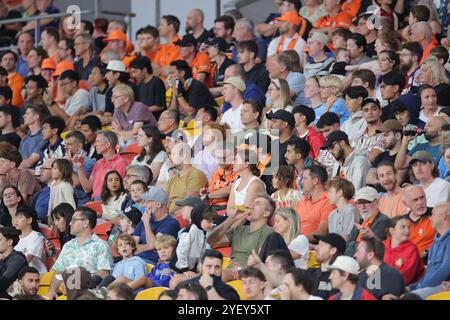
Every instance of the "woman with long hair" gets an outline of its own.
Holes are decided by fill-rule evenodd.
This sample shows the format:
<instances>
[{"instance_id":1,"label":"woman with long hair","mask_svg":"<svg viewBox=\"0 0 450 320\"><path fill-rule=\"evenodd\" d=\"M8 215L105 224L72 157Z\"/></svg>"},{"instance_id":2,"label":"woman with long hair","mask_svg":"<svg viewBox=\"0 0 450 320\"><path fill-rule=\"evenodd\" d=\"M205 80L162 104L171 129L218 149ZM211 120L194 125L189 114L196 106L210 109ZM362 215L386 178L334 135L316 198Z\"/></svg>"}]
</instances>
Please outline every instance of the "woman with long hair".
<instances>
[{"instance_id":1,"label":"woman with long hair","mask_svg":"<svg viewBox=\"0 0 450 320\"><path fill-rule=\"evenodd\" d=\"M13 186L7 186L3 189L2 196L2 200L0 208L0 226L12 226L12 219L15 215L19 207L25 206L25 202L22 195L17 187Z\"/></svg>"},{"instance_id":2,"label":"woman with long hair","mask_svg":"<svg viewBox=\"0 0 450 320\"><path fill-rule=\"evenodd\" d=\"M435 88L436 93L437 97L437 104L441 106L450 106L450 88L449 81L445 73L445 69L444 68L435 57L429 57L423 61L420 65L420 73L416 79L418 83L423 84L427 84Z\"/></svg>"},{"instance_id":3,"label":"woman with long hair","mask_svg":"<svg viewBox=\"0 0 450 320\"><path fill-rule=\"evenodd\" d=\"M40 47L36 47L38 48L32 48L29 52L27 56L27 60L29 69L28 76L33 75L37 75L41 74L41 67L43 60L47 58L48 56L46 51Z\"/></svg>"},{"instance_id":4,"label":"woman with long hair","mask_svg":"<svg viewBox=\"0 0 450 320\"><path fill-rule=\"evenodd\" d=\"M262 123L261 128L269 128L268 123L269 120L267 119L266 114L270 112L275 112L282 109L291 112L293 108L290 97L290 90L288 82L284 79L272 79L270 84L266 95L269 101L273 102L264 108L263 115Z\"/></svg>"},{"instance_id":5,"label":"woman with long hair","mask_svg":"<svg viewBox=\"0 0 450 320\"><path fill-rule=\"evenodd\" d=\"M71 220L72 222L72 217L75 211L71 205L67 203L62 203L57 206L51 211L51 215L53 220L53 223L56 228L58 232L58 238L62 249L65 244L69 241L74 238L70 231L71 230L70 226Z\"/></svg>"},{"instance_id":6,"label":"woman with long hair","mask_svg":"<svg viewBox=\"0 0 450 320\"><path fill-rule=\"evenodd\" d=\"M126 192L124 186L123 181L119 173L115 170L110 170L105 176L101 195L102 205L102 218L107 220L114 224L118 224L120 221L121 211L121 207L126 198Z\"/></svg>"},{"instance_id":7,"label":"woman with long hair","mask_svg":"<svg viewBox=\"0 0 450 320\"><path fill-rule=\"evenodd\" d=\"M138 130L137 141L139 147L142 147L142 150L140 154L134 158L131 164L137 164L144 165L148 166L151 170L153 174L153 180L156 181L159 176L160 170L163 164L168 158L168 156L162 143L161 133L157 127L147 124Z\"/></svg>"}]
</instances>

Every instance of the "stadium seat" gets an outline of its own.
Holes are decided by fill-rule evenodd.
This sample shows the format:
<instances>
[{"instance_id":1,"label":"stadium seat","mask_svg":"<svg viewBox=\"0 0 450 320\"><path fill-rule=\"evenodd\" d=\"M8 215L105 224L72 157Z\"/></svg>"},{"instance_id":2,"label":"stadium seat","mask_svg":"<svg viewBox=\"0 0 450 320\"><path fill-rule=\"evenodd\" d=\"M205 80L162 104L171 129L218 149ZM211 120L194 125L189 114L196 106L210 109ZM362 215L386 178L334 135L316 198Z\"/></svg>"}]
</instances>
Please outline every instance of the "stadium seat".
<instances>
[{"instance_id":1,"label":"stadium seat","mask_svg":"<svg viewBox=\"0 0 450 320\"><path fill-rule=\"evenodd\" d=\"M57 297L56 301L57 300L68 300L68 297L65 295L64 295Z\"/></svg>"},{"instance_id":2,"label":"stadium seat","mask_svg":"<svg viewBox=\"0 0 450 320\"><path fill-rule=\"evenodd\" d=\"M53 277L54 272L53 270L41 275L40 285L39 289L37 293L38 295L42 296L46 295L49 290L52 277Z\"/></svg>"},{"instance_id":3,"label":"stadium seat","mask_svg":"<svg viewBox=\"0 0 450 320\"><path fill-rule=\"evenodd\" d=\"M154 267L154 265L149 263L146 264L146 269L147 273L150 273L151 271Z\"/></svg>"},{"instance_id":4,"label":"stadium seat","mask_svg":"<svg viewBox=\"0 0 450 320\"><path fill-rule=\"evenodd\" d=\"M247 300L246 296L245 296L242 285L242 281L240 280L232 280L234 281L227 282L227 284L234 288L237 292L238 293L241 300Z\"/></svg>"},{"instance_id":5,"label":"stadium seat","mask_svg":"<svg viewBox=\"0 0 450 320\"><path fill-rule=\"evenodd\" d=\"M57 238L56 234L52 228L48 226L43 224L39 224L39 228L41 233L48 239L50 240L54 239L58 239Z\"/></svg>"},{"instance_id":6,"label":"stadium seat","mask_svg":"<svg viewBox=\"0 0 450 320\"><path fill-rule=\"evenodd\" d=\"M102 215L102 202L100 201L96 201L92 202L89 202L85 204L85 207L87 207L93 210L97 213L97 217L100 218Z\"/></svg>"},{"instance_id":7,"label":"stadium seat","mask_svg":"<svg viewBox=\"0 0 450 320\"><path fill-rule=\"evenodd\" d=\"M221 252L224 257L230 257L231 255L231 247L227 246L228 247L214 247L214 249L219 250L217 251Z\"/></svg>"},{"instance_id":8,"label":"stadium seat","mask_svg":"<svg viewBox=\"0 0 450 320\"><path fill-rule=\"evenodd\" d=\"M316 269L320 267L320 263L317 262L315 258L316 256L316 251L312 250L309 251L308 264L308 269Z\"/></svg>"},{"instance_id":9,"label":"stadium seat","mask_svg":"<svg viewBox=\"0 0 450 320\"><path fill-rule=\"evenodd\" d=\"M108 236L108 231L110 231L112 225L111 222L107 221L104 222L98 225L94 228L94 231L101 239L106 240L107 240Z\"/></svg>"},{"instance_id":10,"label":"stadium seat","mask_svg":"<svg viewBox=\"0 0 450 320\"><path fill-rule=\"evenodd\" d=\"M161 293L169 289L165 287L153 287L155 288L150 288L142 291L137 294L135 298L135 300L158 300L159 297Z\"/></svg>"},{"instance_id":11,"label":"stadium seat","mask_svg":"<svg viewBox=\"0 0 450 320\"><path fill-rule=\"evenodd\" d=\"M129 165L138 154L137 153L121 152L120 155Z\"/></svg>"},{"instance_id":12,"label":"stadium seat","mask_svg":"<svg viewBox=\"0 0 450 320\"><path fill-rule=\"evenodd\" d=\"M231 259L229 257L225 257L224 256L223 261L222 269L226 269L231 262Z\"/></svg>"},{"instance_id":13,"label":"stadium seat","mask_svg":"<svg viewBox=\"0 0 450 320\"><path fill-rule=\"evenodd\" d=\"M190 222L189 221L184 219L182 216L183 215L179 215L174 218L179 222L180 226L181 230L182 229L189 225Z\"/></svg>"},{"instance_id":14,"label":"stadium seat","mask_svg":"<svg viewBox=\"0 0 450 320\"><path fill-rule=\"evenodd\" d=\"M127 148L123 151L126 153L133 153L138 154L142 151L142 147L139 147L137 143L133 143L135 144L132 144L126 147Z\"/></svg>"},{"instance_id":15,"label":"stadium seat","mask_svg":"<svg viewBox=\"0 0 450 320\"><path fill-rule=\"evenodd\" d=\"M450 300L450 291L445 291L447 292L443 292L437 293L426 298L426 300Z\"/></svg>"}]
</instances>

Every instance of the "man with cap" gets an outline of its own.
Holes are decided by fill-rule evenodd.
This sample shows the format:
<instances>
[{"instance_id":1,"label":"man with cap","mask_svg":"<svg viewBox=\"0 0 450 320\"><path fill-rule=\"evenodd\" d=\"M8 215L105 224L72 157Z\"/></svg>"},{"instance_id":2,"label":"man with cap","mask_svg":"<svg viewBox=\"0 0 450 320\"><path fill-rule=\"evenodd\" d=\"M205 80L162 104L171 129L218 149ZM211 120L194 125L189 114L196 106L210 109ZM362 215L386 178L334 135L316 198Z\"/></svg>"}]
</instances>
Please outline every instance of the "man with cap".
<instances>
[{"instance_id":1,"label":"man with cap","mask_svg":"<svg viewBox=\"0 0 450 320\"><path fill-rule=\"evenodd\" d=\"M193 78L205 84L209 87L213 86L212 85L211 68L211 64L209 56L204 52L197 52L197 41L195 37L190 34L186 34L182 39L175 42L175 44L179 47L179 51L182 59L186 61L192 70Z\"/></svg>"},{"instance_id":2,"label":"man with cap","mask_svg":"<svg viewBox=\"0 0 450 320\"><path fill-rule=\"evenodd\" d=\"M315 254L315 259L320 265L320 267L316 269L309 269L314 281L314 288L313 295L321 297L325 300L339 291L333 288L329 279L330 275L330 270L327 269L327 266L333 263L337 257L345 253L346 245L346 241L338 234L334 233L330 233L323 236L314 236L314 239L319 242L314 247Z\"/></svg>"},{"instance_id":3,"label":"man with cap","mask_svg":"<svg viewBox=\"0 0 450 320\"><path fill-rule=\"evenodd\" d=\"M223 82L223 88L222 93L224 100L232 105L232 108L227 110L223 115L220 122L222 124L226 124L230 127L232 134L236 134L241 131L245 127L241 119L241 114L243 106L244 99L243 94L246 88L245 84L243 80L237 77L231 77Z\"/></svg>"},{"instance_id":4,"label":"man with cap","mask_svg":"<svg viewBox=\"0 0 450 320\"><path fill-rule=\"evenodd\" d=\"M280 35L272 40L269 45L267 55L270 56L288 50L295 50L299 55L302 61L302 54L306 44L305 40L301 37L298 31L298 28L302 22L300 16L295 12L290 11L285 13L280 17L275 19L277 24Z\"/></svg>"},{"instance_id":5,"label":"man with cap","mask_svg":"<svg viewBox=\"0 0 450 320\"><path fill-rule=\"evenodd\" d=\"M412 157L410 163L410 168L412 168L413 176L412 178L419 181L425 192L428 206L433 208L437 203L442 202L450 201L450 183L445 180L438 177L438 172L436 164L433 161L432 155L425 151L416 151Z\"/></svg>"},{"instance_id":6,"label":"man with cap","mask_svg":"<svg viewBox=\"0 0 450 320\"><path fill-rule=\"evenodd\" d=\"M328 15L320 18L316 23L315 28L320 29L325 33L330 33L336 28L340 28L349 29L351 25L352 17L346 12L341 10L341 0L324 0L324 7Z\"/></svg>"},{"instance_id":7,"label":"man with cap","mask_svg":"<svg viewBox=\"0 0 450 320\"><path fill-rule=\"evenodd\" d=\"M346 179L352 183L356 191L366 185L366 177L370 169L371 165L366 156L361 155L356 153L350 145L347 134L342 131L333 131L328 136L325 143L321 149L324 150L328 150L338 162L339 166L333 168L333 176L338 176Z\"/></svg>"},{"instance_id":8,"label":"man with cap","mask_svg":"<svg viewBox=\"0 0 450 320\"><path fill-rule=\"evenodd\" d=\"M184 119L185 125L194 118L198 109L205 105L218 106L214 98L205 84L193 78L192 71L187 62L183 60L177 60L170 63L169 71L167 81L172 90L172 96L169 108L172 109L178 110L180 114Z\"/></svg>"},{"instance_id":9,"label":"man with cap","mask_svg":"<svg viewBox=\"0 0 450 320\"><path fill-rule=\"evenodd\" d=\"M360 269L358 262L353 258L346 256L338 256L332 265L328 266L328 269L331 270L329 279L330 279L333 288L339 290L339 293L332 296L327 300L375 300L377 299L365 289L358 284Z\"/></svg>"},{"instance_id":10,"label":"man with cap","mask_svg":"<svg viewBox=\"0 0 450 320\"><path fill-rule=\"evenodd\" d=\"M133 55L129 55L127 51L126 46L128 39L126 35L123 31L119 30L114 30L112 31L111 31L107 38L106 37L103 41L108 43L109 48L115 51L116 51L119 56L120 62L121 60L124 64L127 69L132 60L134 60L135 56Z\"/></svg>"},{"instance_id":11,"label":"man with cap","mask_svg":"<svg viewBox=\"0 0 450 320\"><path fill-rule=\"evenodd\" d=\"M225 39L218 37L208 39L205 43L207 47L207 53L209 57L212 62L211 72L213 84L213 88L211 91L214 96L219 96L221 92L219 89L215 90L220 84L224 80L225 70L232 65L236 63L227 57L225 53L227 49L227 43Z\"/></svg>"},{"instance_id":12,"label":"man with cap","mask_svg":"<svg viewBox=\"0 0 450 320\"><path fill-rule=\"evenodd\" d=\"M304 105L298 105L293 108L292 113L295 119L295 132L298 137L304 139L309 143L310 147L310 156L312 159L316 159L326 139L310 125L315 119L315 113L313 109Z\"/></svg>"},{"instance_id":13,"label":"man with cap","mask_svg":"<svg viewBox=\"0 0 450 320\"><path fill-rule=\"evenodd\" d=\"M379 196L377 191L371 187L364 187L356 191L355 198L357 208L361 218L360 223L355 224L355 227L350 234L346 252L346 255L353 255L357 248L357 244L361 241L363 237L374 237L380 240L385 241L387 234L387 230L390 219L379 211Z\"/></svg>"},{"instance_id":14,"label":"man with cap","mask_svg":"<svg viewBox=\"0 0 450 320\"><path fill-rule=\"evenodd\" d=\"M325 33L318 31L314 31L307 40L306 47L307 53L307 57L304 63L304 68L303 72L306 78L314 76L321 76L329 74L329 69L334 60L332 56L331 57L326 54L325 49L329 41L328 37Z\"/></svg>"},{"instance_id":15,"label":"man with cap","mask_svg":"<svg viewBox=\"0 0 450 320\"><path fill-rule=\"evenodd\" d=\"M185 220L190 220L193 209L197 207L205 206L205 204L199 197L195 196L188 196L182 200L175 201L175 204L180 208L177 212L177 214L182 216Z\"/></svg>"},{"instance_id":16,"label":"man with cap","mask_svg":"<svg viewBox=\"0 0 450 320\"><path fill-rule=\"evenodd\" d=\"M156 264L159 258L155 248L155 241L158 236L165 234L167 234L177 238L180 227L179 223L168 213L168 206L169 196L164 190L158 187L151 186L148 191L140 196L144 201L145 212L132 235L138 244L136 254L147 262Z\"/></svg>"}]
</instances>

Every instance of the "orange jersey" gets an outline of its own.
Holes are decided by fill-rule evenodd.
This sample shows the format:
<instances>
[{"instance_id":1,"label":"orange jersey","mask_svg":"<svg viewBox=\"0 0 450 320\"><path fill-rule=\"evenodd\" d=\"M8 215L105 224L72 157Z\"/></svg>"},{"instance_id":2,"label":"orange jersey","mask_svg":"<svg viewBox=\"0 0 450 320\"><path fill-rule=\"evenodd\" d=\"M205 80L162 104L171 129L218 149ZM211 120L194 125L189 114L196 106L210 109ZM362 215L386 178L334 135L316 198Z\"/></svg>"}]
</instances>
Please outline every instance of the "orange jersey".
<instances>
[{"instance_id":1,"label":"orange jersey","mask_svg":"<svg viewBox=\"0 0 450 320\"><path fill-rule=\"evenodd\" d=\"M341 11L338 14L332 17L328 16L322 17L317 21L315 27L319 29L322 28L340 28L349 29L351 25L352 21L352 18L348 13Z\"/></svg>"},{"instance_id":2,"label":"orange jersey","mask_svg":"<svg viewBox=\"0 0 450 320\"><path fill-rule=\"evenodd\" d=\"M151 62L155 61L156 56L161 49L162 48L161 44L156 44L155 46L155 50L149 49L147 51L147 56L150 60Z\"/></svg>"},{"instance_id":3,"label":"orange jersey","mask_svg":"<svg viewBox=\"0 0 450 320\"><path fill-rule=\"evenodd\" d=\"M137 57L133 54L129 55L127 55L122 58L121 60L124 64L126 69L128 70L129 68L130 63Z\"/></svg>"},{"instance_id":4,"label":"orange jersey","mask_svg":"<svg viewBox=\"0 0 450 320\"><path fill-rule=\"evenodd\" d=\"M13 106L20 107L22 106L23 100L21 93L23 86L24 82L24 78L17 73L15 72L13 73L8 75L8 83L13 93L12 99L11 103Z\"/></svg>"},{"instance_id":5,"label":"orange jersey","mask_svg":"<svg viewBox=\"0 0 450 320\"><path fill-rule=\"evenodd\" d=\"M198 74L202 73L206 73L207 75L206 80L205 78L205 83L208 87L212 87L212 81L211 70L212 68L209 56L205 53L201 52L199 52L191 62L189 65L191 67L194 79L197 79Z\"/></svg>"},{"instance_id":6,"label":"orange jersey","mask_svg":"<svg viewBox=\"0 0 450 320\"><path fill-rule=\"evenodd\" d=\"M410 222L410 235L409 240L415 244L418 248L419 252L422 252L428 249L432 244L435 238L436 230L432 227L431 220L431 208L429 208L425 214L420 217L420 219L414 222L410 217L409 214L406 215Z\"/></svg>"},{"instance_id":7,"label":"orange jersey","mask_svg":"<svg viewBox=\"0 0 450 320\"><path fill-rule=\"evenodd\" d=\"M361 6L361 0L350 0L350 2L345 0L341 7L341 9L344 13L345 12L352 17L357 17L357 14Z\"/></svg>"},{"instance_id":8,"label":"orange jersey","mask_svg":"<svg viewBox=\"0 0 450 320\"><path fill-rule=\"evenodd\" d=\"M161 66L165 66L170 65L171 62L178 60L183 60L181 56L179 51L179 47L173 43L168 43L161 46L161 50L155 55L155 62L156 62ZM180 40L180 37L176 37L175 41Z\"/></svg>"}]
</instances>

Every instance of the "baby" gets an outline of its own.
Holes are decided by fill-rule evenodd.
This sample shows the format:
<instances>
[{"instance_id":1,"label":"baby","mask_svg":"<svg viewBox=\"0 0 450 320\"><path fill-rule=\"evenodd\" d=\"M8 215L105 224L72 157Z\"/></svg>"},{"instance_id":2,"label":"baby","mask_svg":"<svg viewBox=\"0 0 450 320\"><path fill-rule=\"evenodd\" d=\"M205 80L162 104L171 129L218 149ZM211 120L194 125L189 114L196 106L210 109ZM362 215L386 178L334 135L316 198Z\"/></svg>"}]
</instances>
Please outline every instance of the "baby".
<instances>
[{"instance_id":1,"label":"baby","mask_svg":"<svg viewBox=\"0 0 450 320\"><path fill-rule=\"evenodd\" d=\"M345 76L347 71L346 68L350 62L350 58L349 51L346 49L342 48L338 48L335 52L335 58L336 62L333 63L330 68L330 74L340 75Z\"/></svg>"}]
</instances>

